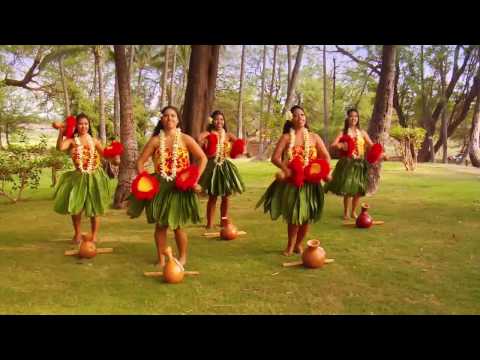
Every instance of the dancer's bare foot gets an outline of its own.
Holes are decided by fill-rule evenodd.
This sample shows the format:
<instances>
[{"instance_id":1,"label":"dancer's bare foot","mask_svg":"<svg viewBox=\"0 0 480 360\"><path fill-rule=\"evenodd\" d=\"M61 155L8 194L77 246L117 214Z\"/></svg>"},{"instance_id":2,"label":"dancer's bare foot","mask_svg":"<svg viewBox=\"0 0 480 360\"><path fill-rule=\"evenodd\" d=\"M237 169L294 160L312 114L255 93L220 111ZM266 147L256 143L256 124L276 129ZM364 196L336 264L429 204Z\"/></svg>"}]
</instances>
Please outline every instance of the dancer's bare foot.
<instances>
[{"instance_id":1,"label":"dancer's bare foot","mask_svg":"<svg viewBox=\"0 0 480 360\"><path fill-rule=\"evenodd\" d=\"M287 257L289 257L293 255L293 247L288 247L287 245L287 248L283 251L283 255Z\"/></svg>"},{"instance_id":2,"label":"dancer's bare foot","mask_svg":"<svg viewBox=\"0 0 480 360\"><path fill-rule=\"evenodd\" d=\"M356 219L357 218L357 214L353 213L352 213L350 217L353 219Z\"/></svg>"},{"instance_id":3,"label":"dancer's bare foot","mask_svg":"<svg viewBox=\"0 0 480 360\"><path fill-rule=\"evenodd\" d=\"M92 242L96 244L98 243L97 238L95 235L93 238L92 236Z\"/></svg>"},{"instance_id":4,"label":"dancer's bare foot","mask_svg":"<svg viewBox=\"0 0 480 360\"><path fill-rule=\"evenodd\" d=\"M205 227L206 230L210 230L214 227L210 224L207 224Z\"/></svg>"},{"instance_id":5,"label":"dancer's bare foot","mask_svg":"<svg viewBox=\"0 0 480 360\"><path fill-rule=\"evenodd\" d=\"M344 215L343 218L343 220L349 220L350 219L348 215Z\"/></svg>"},{"instance_id":6,"label":"dancer's bare foot","mask_svg":"<svg viewBox=\"0 0 480 360\"><path fill-rule=\"evenodd\" d=\"M72 244L77 245L79 245L82 241L82 236L80 235L76 236L74 235L72 239Z\"/></svg>"},{"instance_id":7,"label":"dancer's bare foot","mask_svg":"<svg viewBox=\"0 0 480 360\"><path fill-rule=\"evenodd\" d=\"M162 268L165 266L165 256L163 255L162 254L158 260L157 258L157 261L153 264L157 267Z\"/></svg>"},{"instance_id":8,"label":"dancer's bare foot","mask_svg":"<svg viewBox=\"0 0 480 360\"><path fill-rule=\"evenodd\" d=\"M295 247L294 252L294 253L301 254L303 253L303 246L301 245L299 245Z\"/></svg>"}]
</instances>

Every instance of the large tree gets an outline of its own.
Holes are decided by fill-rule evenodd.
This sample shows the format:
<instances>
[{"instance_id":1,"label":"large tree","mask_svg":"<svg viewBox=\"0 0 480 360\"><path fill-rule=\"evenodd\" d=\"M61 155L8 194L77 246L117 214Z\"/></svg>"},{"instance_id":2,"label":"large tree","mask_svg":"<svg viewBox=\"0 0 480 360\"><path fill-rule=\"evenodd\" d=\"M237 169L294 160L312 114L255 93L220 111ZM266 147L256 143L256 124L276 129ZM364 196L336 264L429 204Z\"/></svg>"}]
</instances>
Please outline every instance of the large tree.
<instances>
[{"instance_id":1,"label":"large tree","mask_svg":"<svg viewBox=\"0 0 480 360\"><path fill-rule=\"evenodd\" d=\"M131 96L130 73L128 68L125 45L114 45L115 59L115 66L119 92L120 114L120 140L123 145L125 150L121 157L121 161L119 170L118 183L115 193L114 200L114 208L122 208L126 206L126 200L130 193L131 182L136 175L136 162L138 153L136 136L135 131L135 125L133 121L133 113Z\"/></svg>"},{"instance_id":2,"label":"large tree","mask_svg":"<svg viewBox=\"0 0 480 360\"><path fill-rule=\"evenodd\" d=\"M384 45L382 52L382 60L379 83L377 87L374 107L372 117L369 123L368 129L368 133L373 142L377 142L384 144L387 137L391 122L391 117L392 113L395 75L395 67L396 47L393 45ZM380 175L381 163L372 166L369 172L369 185L368 192L373 193L377 192Z\"/></svg>"},{"instance_id":3,"label":"large tree","mask_svg":"<svg viewBox=\"0 0 480 360\"><path fill-rule=\"evenodd\" d=\"M189 65L187 86L186 90L182 116L182 126L185 132L195 138L204 130L208 121L208 116L212 109L215 98L216 80L218 69L220 45L192 45Z\"/></svg>"}]
</instances>

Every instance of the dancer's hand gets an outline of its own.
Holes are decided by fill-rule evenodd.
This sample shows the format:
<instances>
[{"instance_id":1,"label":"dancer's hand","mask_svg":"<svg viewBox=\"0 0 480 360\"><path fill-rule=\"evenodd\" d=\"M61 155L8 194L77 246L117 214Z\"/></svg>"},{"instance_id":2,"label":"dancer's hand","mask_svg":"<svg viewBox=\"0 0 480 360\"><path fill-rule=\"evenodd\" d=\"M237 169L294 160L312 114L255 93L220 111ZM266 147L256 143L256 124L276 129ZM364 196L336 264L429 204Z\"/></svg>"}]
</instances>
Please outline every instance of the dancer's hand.
<instances>
[{"instance_id":1,"label":"dancer's hand","mask_svg":"<svg viewBox=\"0 0 480 360\"><path fill-rule=\"evenodd\" d=\"M114 156L115 157L109 159L110 163L116 166L119 166L121 161L120 159L120 155L118 155Z\"/></svg>"},{"instance_id":2,"label":"dancer's hand","mask_svg":"<svg viewBox=\"0 0 480 360\"><path fill-rule=\"evenodd\" d=\"M328 176L327 174L326 181L326 182L330 182L332 179L332 177L330 173Z\"/></svg>"},{"instance_id":3,"label":"dancer's hand","mask_svg":"<svg viewBox=\"0 0 480 360\"><path fill-rule=\"evenodd\" d=\"M193 186L193 191L196 193L200 193L202 190L202 188L198 183Z\"/></svg>"}]
</instances>

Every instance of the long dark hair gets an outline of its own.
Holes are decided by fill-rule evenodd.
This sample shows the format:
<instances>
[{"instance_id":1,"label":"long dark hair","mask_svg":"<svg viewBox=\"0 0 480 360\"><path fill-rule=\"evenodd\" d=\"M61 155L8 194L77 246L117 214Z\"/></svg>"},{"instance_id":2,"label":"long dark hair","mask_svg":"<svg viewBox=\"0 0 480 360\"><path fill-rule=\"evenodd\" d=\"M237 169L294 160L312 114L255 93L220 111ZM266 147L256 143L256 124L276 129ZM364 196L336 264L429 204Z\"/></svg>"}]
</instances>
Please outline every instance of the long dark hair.
<instances>
[{"instance_id":1,"label":"long dark hair","mask_svg":"<svg viewBox=\"0 0 480 360\"><path fill-rule=\"evenodd\" d=\"M176 114L178 119L177 128L180 127L181 119L181 117L178 109L174 106L168 105L161 110L161 116L163 116L166 110L170 109L174 110ZM161 129L162 130L163 130L163 126L161 122L161 118L160 118L153 132L152 137L155 136L159 135Z\"/></svg>"},{"instance_id":2,"label":"long dark hair","mask_svg":"<svg viewBox=\"0 0 480 360\"><path fill-rule=\"evenodd\" d=\"M82 112L76 116L76 122L78 125L79 120L83 118L85 118L88 122L89 127L88 130L88 134L93 137L92 132L91 122L86 114ZM78 129L76 126L74 133L74 134L78 134Z\"/></svg>"},{"instance_id":3,"label":"long dark hair","mask_svg":"<svg viewBox=\"0 0 480 360\"><path fill-rule=\"evenodd\" d=\"M290 129L294 127L293 122L292 120L287 120L284 124L282 133L285 134L290 132ZM304 109L300 106L298 105L294 105L290 110L291 114L293 115L295 110L298 109L305 113ZM306 127L309 131L309 127L306 121L305 124L305 129Z\"/></svg>"},{"instance_id":4,"label":"long dark hair","mask_svg":"<svg viewBox=\"0 0 480 360\"><path fill-rule=\"evenodd\" d=\"M358 110L355 108L351 108L347 110L347 117L345 118L343 132L344 135L348 133L349 124L348 120L348 116L353 112L356 112L358 116L358 121L356 125L357 128L360 129L360 116Z\"/></svg>"},{"instance_id":5,"label":"long dark hair","mask_svg":"<svg viewBox=\"0 0 480 360\"><path fill-rule=\"evenodd\" d=\"M224 124L223 127L226 133L227 131L228 133L227 127L226 120L225 116L223 112L219 110L215 110L211 115L210 117L213 119L212 122L207 125L207 129L205 129L209 132L211 132L216 129L215 122L215 117L219 115L221 115L222 116L224 120Z\"/></svg>"}]
</instances>

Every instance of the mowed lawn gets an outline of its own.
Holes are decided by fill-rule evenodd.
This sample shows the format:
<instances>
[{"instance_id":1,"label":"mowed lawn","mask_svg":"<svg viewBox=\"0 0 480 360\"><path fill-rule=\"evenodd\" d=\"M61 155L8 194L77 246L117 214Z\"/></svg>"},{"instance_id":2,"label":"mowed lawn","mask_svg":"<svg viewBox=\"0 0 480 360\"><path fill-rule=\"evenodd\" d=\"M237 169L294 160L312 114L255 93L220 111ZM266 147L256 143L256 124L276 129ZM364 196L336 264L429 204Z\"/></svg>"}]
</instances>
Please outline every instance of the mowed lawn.
<instances>
[{"instance_id":1,"label":"mowed lawn","mask_svg":"<svg viewBox=\"0 0 480 360\"><path fill-rule=\"evenodd\" d=\"M298 255L287 259L280 254L286 244L286 224L279 220L274 222L260 209L254 210L255 204L277 171L270 163L239 160L237 164L248 187L247 193L232 198L230 214L235 224L248 234L232 241L202 238L203 228L197 224L186 227L189 237L189 257L186 269L200 271L200 276L188 277L181 284L169 285L156 278L144 278L143 271L154 271L155 249L153 238L153 226L146 223L145 216L132 220L127 217L124 210L110 210L101 218L100 247L114 247L114 254L100 255L88 261L62 255L64 251L71 248L71 218L54 213L49 173L45 169L40 190L26 193L28 199L12 206L0 198L0 314L480 314L480 169L438 164L421 164L415 173L407 173L400 162L385 162L379 192L372 197L363 198L371 205L371 216L386 223L366 230L342 226L342 199L328 193L322 220L311 227L308 239L317 238L334 262L321 269L284 268L281 263L300 259ZM89 219L83 219L83 231L89 230ZM203 216L207 199L201 199L201 211ZM169 242L175 248L173 234L169 231Z\"/></svg>"}]
</instances>

